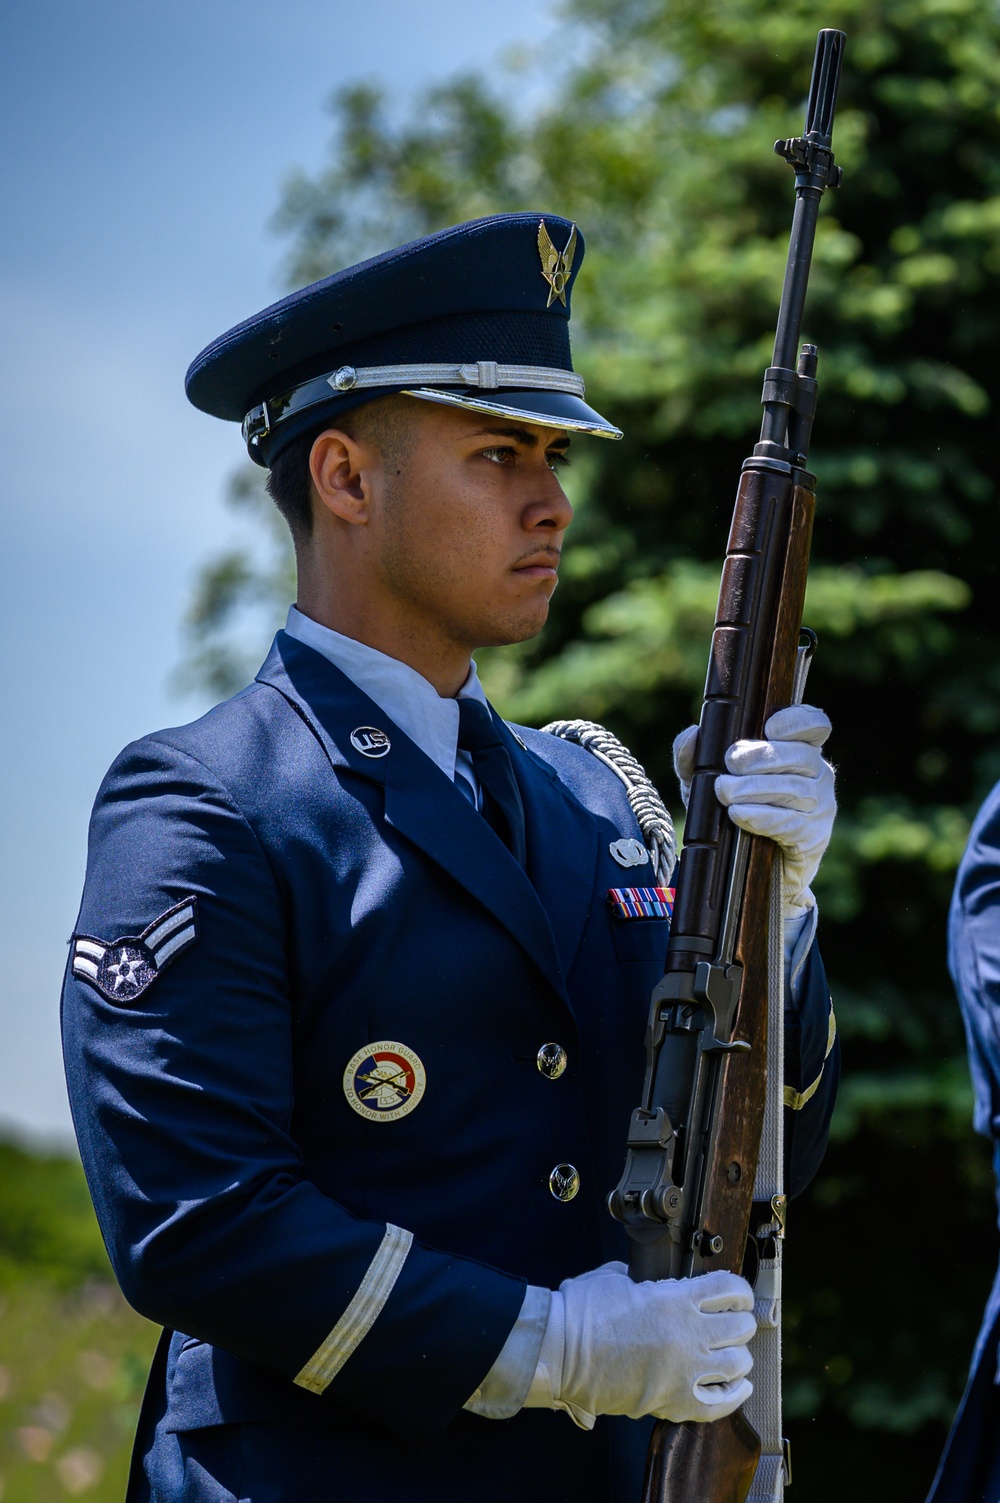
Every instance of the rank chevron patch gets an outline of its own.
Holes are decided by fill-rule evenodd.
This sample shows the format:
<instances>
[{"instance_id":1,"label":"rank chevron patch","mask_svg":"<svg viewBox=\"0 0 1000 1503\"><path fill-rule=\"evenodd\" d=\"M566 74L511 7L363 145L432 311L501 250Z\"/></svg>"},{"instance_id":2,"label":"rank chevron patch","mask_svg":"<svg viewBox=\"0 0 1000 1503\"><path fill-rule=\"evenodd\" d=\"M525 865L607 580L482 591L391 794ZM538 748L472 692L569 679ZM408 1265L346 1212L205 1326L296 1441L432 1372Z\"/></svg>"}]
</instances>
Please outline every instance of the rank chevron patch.
<instances>
[{"instance_id":1,"label":"rank chevron patch","mask_svg":"<svg viewBox=\"0 0 1000 1503\"><path fill-rule=\"evenodd\" d=\"M198 939L200 933L196 897L190 896L160 915L138 937L126 936L109 942L84 935L74 936L72 967L73 975L89 982L109 1000L116 1003L130 1003L142 994L168 964Z\"/></svg>"}]
</instances>

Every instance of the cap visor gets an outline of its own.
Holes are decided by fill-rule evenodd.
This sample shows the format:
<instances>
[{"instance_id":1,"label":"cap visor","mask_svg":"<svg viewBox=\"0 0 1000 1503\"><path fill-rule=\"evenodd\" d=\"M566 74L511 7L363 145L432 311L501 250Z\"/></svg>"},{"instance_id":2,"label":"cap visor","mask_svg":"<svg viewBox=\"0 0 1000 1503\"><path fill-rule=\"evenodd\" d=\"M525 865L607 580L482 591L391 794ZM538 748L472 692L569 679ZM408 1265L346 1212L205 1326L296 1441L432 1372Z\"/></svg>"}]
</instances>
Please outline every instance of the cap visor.
<instances>
[{"instance_id":1,"label":"cap visor","mask_svg":"<svg viewBox=\"0 0 1000 1503\"><path fill-rule=\"evenodd\" d=\"M621 439L624 434L579 398L567 393L542 391L533 389L502 392L488 399L468 387L454 392L422 387L403 390L403 394L429 401L491 415L518 418L533 424L611 439Z\"/></svg>"}]
</instances>

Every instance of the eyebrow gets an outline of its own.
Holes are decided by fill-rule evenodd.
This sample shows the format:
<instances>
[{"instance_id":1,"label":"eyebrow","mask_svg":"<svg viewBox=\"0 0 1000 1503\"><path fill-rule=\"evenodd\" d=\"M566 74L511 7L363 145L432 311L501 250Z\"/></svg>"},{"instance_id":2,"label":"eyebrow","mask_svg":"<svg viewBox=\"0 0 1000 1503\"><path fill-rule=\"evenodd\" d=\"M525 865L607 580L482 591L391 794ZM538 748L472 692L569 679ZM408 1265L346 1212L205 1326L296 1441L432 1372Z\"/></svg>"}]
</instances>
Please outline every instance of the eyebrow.
<instances>
[{"instance_id":1,"label":"eyebrow","mask_svg":"<svg viewBox=\"0 0 1000 1503\"><path fill-rule=\"evenodd\" d=\"M478 430L473 436L495 436L509 438L529 448L537 447L539 440L537 435L523 428L515 426L489 427ZM554 437L545 447L550 448L555 447L564 448L569 447L570 439L566 434L560 437Z\"/></svg>"}]
</instances>

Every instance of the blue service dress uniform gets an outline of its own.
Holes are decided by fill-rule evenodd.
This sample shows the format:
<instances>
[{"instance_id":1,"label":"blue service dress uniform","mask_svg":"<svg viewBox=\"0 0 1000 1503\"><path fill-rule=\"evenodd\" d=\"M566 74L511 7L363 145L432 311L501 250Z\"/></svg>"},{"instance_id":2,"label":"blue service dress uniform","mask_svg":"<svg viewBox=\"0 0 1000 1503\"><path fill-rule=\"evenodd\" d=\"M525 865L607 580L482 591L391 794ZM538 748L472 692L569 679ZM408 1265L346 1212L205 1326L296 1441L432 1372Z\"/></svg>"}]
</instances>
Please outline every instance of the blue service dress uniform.
<instances>
[{"instance_id":1,"label":"blue service dress uniform","mask_svg":"<svg viewBox=\"0 0 1000 1503\"><path fill-rule=\"evenodd\" d=\"M995 1171L1000 1181L1000 949L1000 783L986 799L975 820L959 869L949 917L949 963L963 1015L975 1101L974 1126L992 1140ZM968 1382L927 1503L996 1503L1000 1498L1000 1398L998 1362L1000 1355L1000 1274L998 1270L974 1348Z\"/></svg>"},{"instance_id":2,"label":"blue service dress uniform","mask_svg":"<svg viewBox=\"0 0 1000 1503\"><path fill-rule=\"evenodd\" d=\"M462 1410L504 1347L530 1283L547 1287L627 1252L624 1235L604 1207L622 1167L627 1121L640 1089L648 997L663 968L667 921L615 919L605 897L624 878L608 847L639 832L622 784L586 750L541 732L501 727L524 803L528 859L525 872L462 793L343 673L310 647L281 632L254 684L192 725L146 737L121 753L101 788L93 817L86 888L64 989L65 1057L76 1128L99 1219L126 1298L165 1329L139 1426L131 1498L272 1501L394 1493L412 1500L605 1500L632 1495L647 1426L603 1419L588 1434L554 1411L530 1410L498 1422ZM820 957L813 946L788 1024L791 1190L809 1180L823 1151L836 1082L836 1056L828 1058L829 999ZM400 1046L416 1059L426 1085L414 1106L386 1121L359 1112L351 1070L374 1044ZM558 1165L579 1171L580 1192L565 1202L552 1194ZM538 1051L552 1042L566 1049L567 1069L543 1074Z\"/></svg>"}]
</instances>

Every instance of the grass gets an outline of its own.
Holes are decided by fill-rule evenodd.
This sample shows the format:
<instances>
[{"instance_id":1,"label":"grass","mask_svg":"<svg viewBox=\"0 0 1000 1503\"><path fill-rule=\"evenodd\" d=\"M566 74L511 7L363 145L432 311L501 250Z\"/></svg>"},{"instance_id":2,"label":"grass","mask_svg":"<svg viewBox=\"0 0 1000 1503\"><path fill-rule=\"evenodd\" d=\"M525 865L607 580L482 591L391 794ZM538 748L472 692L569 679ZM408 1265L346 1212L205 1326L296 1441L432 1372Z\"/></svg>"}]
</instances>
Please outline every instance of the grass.
<instances>
[{"instance_id":1,"label":"grass","mask_svg":"<svg viewBox=\"0 0 1000 1503\"><path fill-rule=\"evenodd\" d=\"M0 1500L4 1503L62 1503L77 1496L89 1503L122 1503L132 1440L147 1371L159 1331L127 1307L112 1279L78 1162L64 1156L35 1155L12 1143L0 1143Z\"/></svg>"}]
</instances>

